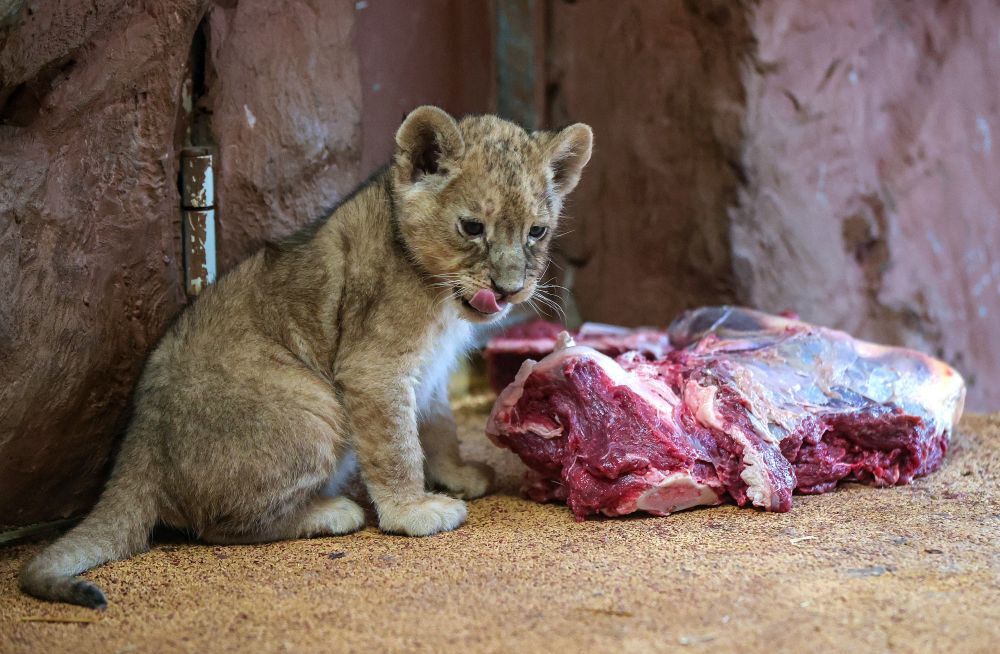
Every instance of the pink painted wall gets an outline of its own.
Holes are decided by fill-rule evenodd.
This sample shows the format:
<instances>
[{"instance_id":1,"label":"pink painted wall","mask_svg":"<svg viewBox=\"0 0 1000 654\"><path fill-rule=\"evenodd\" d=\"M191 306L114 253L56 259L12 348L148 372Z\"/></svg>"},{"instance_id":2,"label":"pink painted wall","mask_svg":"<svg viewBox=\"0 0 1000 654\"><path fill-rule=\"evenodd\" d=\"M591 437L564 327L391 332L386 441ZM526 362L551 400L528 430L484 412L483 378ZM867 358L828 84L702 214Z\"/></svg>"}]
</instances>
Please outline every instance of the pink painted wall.
<instances>
[{"instance_id":1,"label":"pink painted wall","mask_svg":"<svg viewBox=\"0 0 1000 654\"><path fill-rule=\"evenodd\" d=\"M580 266L573 287L582 318L613 323L664 325L686 307L733 299L727 208L736 203L738 178L730 162L739 158L744 103L741 68L749 43L745 17L731 1L701 3L581 0L573 3L552 3L549 19L548 124L556 126L576 121L588 122L595 131L594 155L568 205L560 249Z\"/></svg>"},{"instance_id":2,"label":"pink painted wall","mask_svg":"<svg viewBox=\"0 0 1000 654\"><path fill-rule=\"evenodd\" d=\"M573 289L583 318L630 324L664 324L683 308L710 302L737 301L773 311L794 309L808 319L878 341L912 346L943 358L962 370L970 384L969 407L980 410L1000 408L1000 243L1000 153L996 139L1000 121L1000 6L975 0L931 3L873 0L736 3L579 0L549 3L547 36L548 123L555 125L582 119L595 127L595 154L569 206L568 234L560 248L580 265Z\"/></svg>"},{"instance_id":3,"label":"pink painted wall","mask_svg":"<svg viewBox=\"0 0 1000 654\"><path fill-rule=\"evenodd\" d=\"M493 106L492 33L492 3L484 0L369 0L358 5L355 43L360 59L363 112L362 123L363 145L361 168L366 176L390 160L394 135L404 114L420 104L436 104L455 115L489 112Z\"/></svg>"},{"instance_id":4,"label":"pink painted wall","mask_svg":"<svg viewBox=\"0 0 1000 654\"><path fill-rule=\"evenodd\" d=\"M834 3L820 1L788 3L778 0L761 3L751 19L757 42L756 65L748 70L744 164L749 179L731 216L734 268L741 299L768 310L797 309L805 318L845 329L873 340L908 345L934 354L956 365L970 382L969 406L977 410L1000 409L1000 202L1000 84L1000 6L986 2L914 3L874 0Z\"/></svg>"}]
</instances>

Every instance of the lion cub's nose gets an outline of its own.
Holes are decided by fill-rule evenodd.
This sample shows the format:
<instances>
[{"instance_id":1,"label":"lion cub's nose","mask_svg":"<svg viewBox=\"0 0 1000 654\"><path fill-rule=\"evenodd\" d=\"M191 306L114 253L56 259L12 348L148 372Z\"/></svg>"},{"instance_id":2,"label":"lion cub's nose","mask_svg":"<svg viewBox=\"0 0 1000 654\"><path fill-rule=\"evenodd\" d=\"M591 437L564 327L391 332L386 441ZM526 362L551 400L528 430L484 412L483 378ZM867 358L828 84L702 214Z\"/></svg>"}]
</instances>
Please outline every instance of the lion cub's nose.
<instances>
[{"instance_id":1,"label":"lion cub's nose","mask_svg":"<svg viewBox=\"0 0 1000 654\"><path fill-rule=\"evenodd\" d=\"M515 294L523 290L524 286L523 282L520 282L518 286L510 285L502 285L492 278L490 279L493 290L503 297L507 297Z\"/></svg>"}]
</instances>

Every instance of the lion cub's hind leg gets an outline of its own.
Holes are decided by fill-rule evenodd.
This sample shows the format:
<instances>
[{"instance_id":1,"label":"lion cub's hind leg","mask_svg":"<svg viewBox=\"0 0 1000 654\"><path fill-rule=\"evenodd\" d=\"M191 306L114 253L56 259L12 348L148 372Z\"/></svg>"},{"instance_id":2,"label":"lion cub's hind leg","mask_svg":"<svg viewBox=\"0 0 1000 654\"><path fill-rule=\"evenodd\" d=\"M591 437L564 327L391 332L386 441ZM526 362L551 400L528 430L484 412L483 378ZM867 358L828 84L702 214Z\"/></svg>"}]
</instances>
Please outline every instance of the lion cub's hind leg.
<instances>
[{"instance_id":1,"label":"lion cub's hind leg","mask_svg":"<svg viewBox=\"0 0 1000 654\"><path fill-rule=\"evenodd\" d=\"M211 544L246 544L347 534L362 529L365 525L365 516L362 507L347 497L332 497L316 496L301 508L259 532L231 533L214 527L202 534L201 540Z\"/></svg>"},{"instance_id":2,"label":"lion cub's hind leg","mask_svg":"<svg viewBox=\"0 0 1000 654\"><path fill-rule=\"evenodd\" d=\"M333 498L321 497L316 499L308 508L301 517L297 525L289 525L294 533L286 536L288 538L309 538L319 536L341 535L360 530L365 526L365 516L362 507L352 500L343 496Z\"/></svg>"}]
</instances>

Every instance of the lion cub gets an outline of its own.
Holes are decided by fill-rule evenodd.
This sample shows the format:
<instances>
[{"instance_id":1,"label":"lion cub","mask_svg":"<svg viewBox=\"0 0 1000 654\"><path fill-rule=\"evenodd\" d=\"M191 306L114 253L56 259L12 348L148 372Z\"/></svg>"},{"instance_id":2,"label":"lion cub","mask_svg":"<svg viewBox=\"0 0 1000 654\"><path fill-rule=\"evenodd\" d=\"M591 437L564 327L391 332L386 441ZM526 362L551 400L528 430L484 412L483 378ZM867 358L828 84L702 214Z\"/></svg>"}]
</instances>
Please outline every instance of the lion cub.
<instances>
[{"instance_id":1,"label":"lion cub","mask_svg":"<svg viewBox=\"0 0 1000 654\"><path fill-rule=\"evenodd\" d=\"M427 480L458 497L474 498L488 491L489 470L460 460L455 427L446 396L448 374L467 342L472 324L494 321L515 304L530 298L543 271L564 198L575 186L592 152L591 128L579 123L556 133L530 133L494 116L470 117L457 122L442 110L427 105L409 113L397 132L394 161L325 219L280 245L266 247L237 266L184 312L151 354L135 391L134 414L112 474L97 505L84 521L26 565L19 576L22 589L38 597L102 608L107 602L98 586L74 576L92 567L145 550L154 524L164 523L214 543L245 543L347 533L364 527L363 508L345 497L326 497L322 491L350 450L355 452L382 530L418 536L454 529L466 519L463 500L426 491Z\"/></svg>"}]
</instances>

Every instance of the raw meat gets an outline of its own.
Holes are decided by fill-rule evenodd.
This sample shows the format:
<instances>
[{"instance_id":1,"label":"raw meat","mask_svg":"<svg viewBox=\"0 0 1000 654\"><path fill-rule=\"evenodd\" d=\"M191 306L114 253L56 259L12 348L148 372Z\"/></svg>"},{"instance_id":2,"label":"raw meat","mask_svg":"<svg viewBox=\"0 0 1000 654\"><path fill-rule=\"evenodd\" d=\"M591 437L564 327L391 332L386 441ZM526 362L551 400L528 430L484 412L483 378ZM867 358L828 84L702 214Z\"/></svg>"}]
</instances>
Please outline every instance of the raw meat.
<instances>
[{"instance_id":1,"label":"raw meat","mask_svg":"<svg viewBox=\"0 0 1000 654\"><path fill-rule=\"evenodd\" d=\"M490 340L485 351L488 378L493 389L498 393L512 382L522 363L529 359L541 359L555 349L557 337L565 328L555 323L540 320L529 323L514 326L502 334ZM609 356L616 356L628 351L638 351L655 358L661 357L671 349L668 336L665 332L647 328L632 329L596 323L585 323L578 332L571 333L577 345L585 345Z\"/></svg>"},{"instance_id":2,"label":"raw meat","mask_svg":"<svg viewBox=\"0 0 1000 654\"><path fill-rule=\"evenodd\" d=\"M788 511L792 504L792 492L815 493L830 491L842 480L855 480L879 486L904 484L939 467L963 407L965 388L961 375L945 364L915 351L866 343L841 332L795 320L734 307L707 307L683 314L667 331L674 348L656 356L630 351L613 359L588 346L574 344L568 333L561 336L554 352L539 362L527 361L497 399L486 429L495 444L511 449L528 465L527 494L537 501L565 500L578 520L597 512L614 517L642 510L659 516L695 506L731 501L772 511Z\"/></svg>"}]
</instances>

